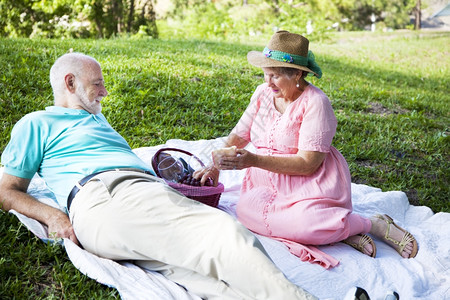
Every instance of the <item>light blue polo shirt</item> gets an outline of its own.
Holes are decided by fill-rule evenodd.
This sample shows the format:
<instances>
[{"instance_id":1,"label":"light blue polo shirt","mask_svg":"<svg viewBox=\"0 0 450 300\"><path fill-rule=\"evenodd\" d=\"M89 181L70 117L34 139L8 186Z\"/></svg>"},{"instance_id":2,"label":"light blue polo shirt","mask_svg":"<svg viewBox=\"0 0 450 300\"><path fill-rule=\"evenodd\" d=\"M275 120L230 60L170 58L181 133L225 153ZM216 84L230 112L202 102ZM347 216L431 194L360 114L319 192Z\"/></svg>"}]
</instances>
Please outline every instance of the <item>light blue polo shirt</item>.
<instances>
[{"instance_id":1,"label":"light blue polo shirt","mask_svg":"<svg viewBox=\"0 0 450 300\"><path fill-rule=\"evenodd\" d=\"M59 205L66 207L68 195L77 181L90 174L100 171L118 168L138 168L151 171L150 167L134 154L125 139L111 127L102 114L93 115L84 110L71 109L57 106L52 106L43 111L38 111L26 115L15 125L11 133L11 140L2 154L1 161L5 168L4 172L8 174L23 178L31 179L37 172L45 181L50 190L55 194Z\"/></svg>"}]
</instances>

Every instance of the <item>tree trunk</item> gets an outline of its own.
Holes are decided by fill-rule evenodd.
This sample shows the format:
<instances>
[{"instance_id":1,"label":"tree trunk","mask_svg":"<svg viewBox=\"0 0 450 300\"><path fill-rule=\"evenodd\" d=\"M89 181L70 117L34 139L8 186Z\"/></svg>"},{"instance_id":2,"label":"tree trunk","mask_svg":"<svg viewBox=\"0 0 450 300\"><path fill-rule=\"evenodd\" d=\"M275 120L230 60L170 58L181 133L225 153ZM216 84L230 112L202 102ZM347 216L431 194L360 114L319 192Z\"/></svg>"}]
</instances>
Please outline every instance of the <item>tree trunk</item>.
<instances>
[{"instance_id":1,"label":"tree trunk","mask_svg":"<svg viewBox=\"0 0 450 300\"><path fill-rule=\"evenodd\" d=\"M280 12L279 1L277 0L272 0L273 9L276 14L278 14Z\"/></svg>"},{"instance_id":2,"label":"tree trunk","mask_svg":"<svg viewBox=\"0 0 450 300\"><path fill-rule=\"evenodd\" d=\"M121 0L112 0L112 14L115 25L114 34L121 33L122 31L122 27L123 17L122 19L123 13L123 4Z\"/></svg>"},{"instance_id":3,"label":"tree trunk","mask_svg":"<svg viewBox=\"0 0 450 300\"><path fill-rule=\"evenodd\" d=\"M127 26L127 32L130 33L132 28L133 21L134 15L134 0L130 0L130 4L128 17Z\"/></svg>"},{"instance_id":4,"label":"tree trunk","mask_svg":"<svg viewBox=\"0 0 450 300\"><path fill-rule=\"evenodd\" d=\"M103 39L104 35L102 23L103 17L104 19L102 7L104 5L99 1L95 1L93 5L93 9L94 13L93 12L93 17L96 27L99 37Z\"/></svg>"},{"instance_id":5,"label":"tree trunk","mask_svg":"<svg viewBox=\"0 0 450 300\"><path fill-rule=\"evenodd\" d=\"M415 20L414 27L415 30L420 30L421 28L421 0L417 0L416 5L414 9Z\"/></svg>"}]
</instances>

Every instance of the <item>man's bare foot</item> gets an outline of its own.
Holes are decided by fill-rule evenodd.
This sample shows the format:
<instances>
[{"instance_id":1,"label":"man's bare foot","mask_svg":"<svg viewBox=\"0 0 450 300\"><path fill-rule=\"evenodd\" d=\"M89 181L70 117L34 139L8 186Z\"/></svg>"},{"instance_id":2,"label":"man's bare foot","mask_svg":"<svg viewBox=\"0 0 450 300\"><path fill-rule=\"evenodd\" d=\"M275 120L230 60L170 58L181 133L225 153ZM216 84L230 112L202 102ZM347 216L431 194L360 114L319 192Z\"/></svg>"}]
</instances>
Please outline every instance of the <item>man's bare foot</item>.
<instances>
[{"instance_id":1,"label":"man's bare foot","mask_svg":"<svg viewBox=\"0 0 450 300\"><path fill-rule=\"evenodd\" d=\"M377 215L371 218L372 226L370 233L377 237L385 242L393 248L397 250L400 255L405 258L412 258L416 256L417 252L417 243L413 236L408 232L394 223L392 218L387 215Z\"/></svg>"}]
</instances>

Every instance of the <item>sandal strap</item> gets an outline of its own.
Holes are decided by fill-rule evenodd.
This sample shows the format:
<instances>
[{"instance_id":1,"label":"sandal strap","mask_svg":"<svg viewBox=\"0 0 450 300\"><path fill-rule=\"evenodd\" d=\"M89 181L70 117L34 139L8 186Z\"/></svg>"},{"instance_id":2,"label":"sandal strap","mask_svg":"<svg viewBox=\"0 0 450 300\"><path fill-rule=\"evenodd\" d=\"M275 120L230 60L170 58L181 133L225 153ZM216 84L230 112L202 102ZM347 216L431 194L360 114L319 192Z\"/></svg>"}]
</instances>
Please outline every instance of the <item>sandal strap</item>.
<instances>
[{"instance_id":1,"label":"sandal strap","mask_svg":"<svg viewBox=\"0 0 450 300\"><path fill-rule=\"evenodd\" d=\"M373 242L372 238L370 236L363 234L359 236L361 237L360 238L357 243L358 244L345 241L342 241L346 244L349 245L358 250L361 252L365 251L364 250L364 246Z\"/></svg>"},{"instance_id":2,"label":"sandal strap","mask_svg":"<svg viewBox=\"0 0 450 300\"><path fill-rule=\"evenodd\" d=\"M383 220L387 223L387 228L385 234L385 239L390 241L399 246L399 249L397 249L397 252L401 254L408 243L415 241L415 238L407 231L402 228L401 228L395 224L392 218L387 215L381 216L383 215L377 215L376 217ZM390 232L391 226L392 225L396 227L400 230L404 232L402 239L399 241L389 236Z\"/></svg>"}]
</instances>

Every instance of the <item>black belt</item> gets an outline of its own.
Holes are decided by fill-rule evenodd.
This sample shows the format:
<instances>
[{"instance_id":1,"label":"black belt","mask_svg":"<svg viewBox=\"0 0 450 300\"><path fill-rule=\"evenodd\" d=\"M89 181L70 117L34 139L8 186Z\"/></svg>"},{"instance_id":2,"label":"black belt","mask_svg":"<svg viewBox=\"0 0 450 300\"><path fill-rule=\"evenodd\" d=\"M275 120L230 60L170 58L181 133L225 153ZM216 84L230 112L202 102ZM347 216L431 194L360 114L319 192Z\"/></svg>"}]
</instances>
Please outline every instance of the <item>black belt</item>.
<instances>
[{"instance_id":1,"label":"black belt","mask_svg":"<svg viewBox=\"0 0 450 300\"><path fill-rule=\"evenodd\" d=\"M112 171L131 171L143 173L151 175L155 175L152 172L140 169L128 168L117 168L119 169L114 169L101 171L91 174L83 178L79 181L77 185L75 185L71 191L68 196L67 203L67 210L69 210L73 199L80 189L78 186L82 187L92 178L102 173Z\"/></svg>"}]
</instances>

